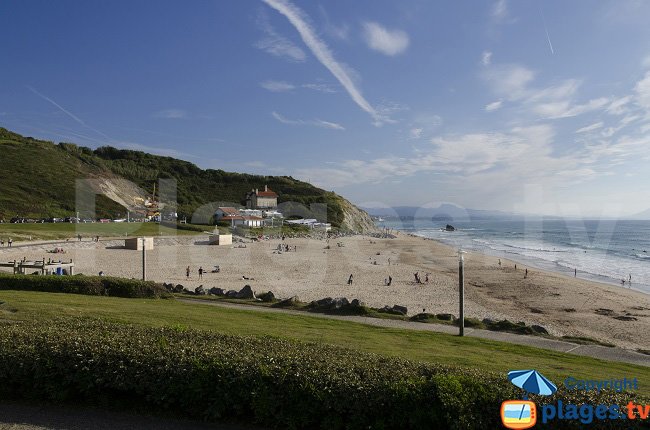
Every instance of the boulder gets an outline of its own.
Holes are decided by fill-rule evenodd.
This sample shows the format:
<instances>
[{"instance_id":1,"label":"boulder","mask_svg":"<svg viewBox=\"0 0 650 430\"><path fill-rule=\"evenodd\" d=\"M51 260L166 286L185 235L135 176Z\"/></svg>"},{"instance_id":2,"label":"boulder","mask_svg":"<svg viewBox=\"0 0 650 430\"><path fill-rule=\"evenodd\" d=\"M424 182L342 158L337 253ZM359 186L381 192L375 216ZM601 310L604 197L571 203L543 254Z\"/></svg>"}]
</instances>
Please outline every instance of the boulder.
<instances>
[{"instance_id":1,"label":"boulder","mask_svg":"<svg viewBox=\"0 0 650 430\"><path fill-rule=\"evenodd\" d=\"M180 293L184 291L185 289L183 285L182 284L178 284L174 287L173 292L176 293Z\"/></svg>"},{"instance_id":2,"label":"boulder","mask_svg":"<svg viewBox=\"0 0 650 430\"><path fill-rule=\"evenodd\" d=\"M194 295L195 293L195 292L186 288L183 288L182 292L183 294Z\"/></svg>"},{"instance_id":3,"label":"boulder","mask_svg":"<svg viewBox=\"0 0 650 430\"><path fill-rule=\"evenodd\" d=\"M285 299L271 306L274 307L289 307L297 305L299 303L299 299L296 295L292 297L287 299Z\"/></svg>"},{"instance_id":4,"label":"boulder","mask_svg":"<svg viewBox=\"0 0 650 430\"><path fill-rule=\"evenodd\" d=\"M194 292L197 295L206 295L207 293L207 292L203 286L204 285L201 285L197 287Z\"/></svg>"},{"instance_id":5,"label":"boulder","mask_svg":"<svg viewBox=\"0 0 650 430\"><path fill-rule=\"evenodd\" d=\"M446 231L455 231L456 229L455 227L449 224L447 224L445 228Z\"/></svg>"},{"instance_id":6,"label":"boulder","mask_svg":"<svg viewBox=\"0 0 650 430\"><path fill-rule=\"evenodd\" d=\"M209 291L209 294L219 296L223 296L225 295L225 291L221 288L216 287L212 287Z\"/></svg>"},{"instance_id":7,"label":"boulder","mask_svg":"<svg viewBox=\"0 0 650 430\"><path fill-rule=\"evenodd\" d=\"M269 291L265 293L263 293L257 296L258 298L259 299L264 302L274 302L276 299L273 293L274 292Z\"/></svg>"},{"instance_id":8,"label":"boulder","mask_svg":"<svg viewBox=\"0 0 650 430\"><path fill-rule=\"evenodd\" d=\"M538 334L548 335L549 333L543 326L537 325L532 325L531 327L534 332Z\"/></svg>"},{"instance_id":9,"label":"boulder","mask_svg":"<svg viewBox=\"0 0 650 430\"><path fill-rule=\"evenodd\" d=\"M235 290L228 290L225 294L226 297L233 298L237 298L238 292Z\"/></svg>"},{"instance_id":10,"label":"boulder","mask_svg":"<svg viewBox=\"0 0 650 430\"><path fill-rule=\"evenodd\" d=\"M447 313L439 313L441 314L436 314L436 318L440 320L447 321L452 321L455 319L454 315Z\"/></svg>"},{"instance_id":11,"label":"boulder","mask_svg":"<svg viewBox=\"0 0 650 430\"><path fill-rule=\"evenodd\" d=\"M398 305L394 305L391 310L395 313L401 314L402 315L406 315L408 311L407 307Z\"/></svg>"},{"instance_id":12,"label":"boulder","mask_svg":"<svg viewBox=\"0 0 650 430\"><path fill-rule=\"evenodd\" d=\"M256 299L256 298L255 294L250 285L245 285L237 294L237 298L242 299Z\"/></svg>"},{"instance_id":13,"label":"boulder","mask_svg":"<svg viewBox=\"0 0 650 430\"><path fill-rule=\"evenodd\" d=\"M364 307L365 305L365 303L357 299L353 299L350 303L351 306L354 307Z\"/></svg>"}]
</instances>

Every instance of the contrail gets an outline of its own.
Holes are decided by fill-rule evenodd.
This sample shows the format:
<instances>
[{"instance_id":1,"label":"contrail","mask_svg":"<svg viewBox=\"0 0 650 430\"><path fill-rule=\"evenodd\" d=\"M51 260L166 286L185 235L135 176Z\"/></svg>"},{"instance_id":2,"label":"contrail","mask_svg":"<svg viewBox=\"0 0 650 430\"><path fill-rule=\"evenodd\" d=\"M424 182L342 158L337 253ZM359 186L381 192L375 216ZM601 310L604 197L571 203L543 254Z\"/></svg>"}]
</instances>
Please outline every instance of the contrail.
<instances>
[{"instance_id":1,"label":"contrail","mask_svg":"<svg viewBox=\"0 0 650 430\"><path fill-rule=\"evenodd\" d=\"M547 27L544 16L543 12L540 5L539 9L541 14L544 27L548 42L550 49L552 54L554 54L554 50L551 42Z\"/></svg>"},{"instance_id":2,"label":"contrail","mask_svg":"<svg viewBox=\"0 0 650 430\"><path fill-rule=\"evenodd\" d=\"M81 119L72 113L67 110L50 98L41 93L34 88L26 84L26 86L29 90L38 96L51 104L81 125L105 138L110 141L114 140L102 132L92 127L87 124Z\"/></svg>"}]
</instances>

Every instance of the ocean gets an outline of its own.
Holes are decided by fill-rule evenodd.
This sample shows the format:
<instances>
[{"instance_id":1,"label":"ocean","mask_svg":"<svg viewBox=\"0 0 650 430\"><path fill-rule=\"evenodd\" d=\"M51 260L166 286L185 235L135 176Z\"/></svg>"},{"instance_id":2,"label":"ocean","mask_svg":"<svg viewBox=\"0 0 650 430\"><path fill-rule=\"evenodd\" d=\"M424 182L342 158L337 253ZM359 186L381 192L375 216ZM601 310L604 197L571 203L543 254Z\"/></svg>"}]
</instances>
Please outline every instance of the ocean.
<instances>
[{"instance_id":1,"label":"ocean","mask_svg":"<svg viewBox=\"0 0 650 430\"><path fill-rule=\"evenodd\" d=\"M457 230L453 232L443 231L446 223L429 219L415 219L404 221L384 221L376 223L381 227L386 227L437 240L455 247L505 258L531 266L573 276L576 268L578 277L617 285L623 288L631 288L650 294L650 221L604 220L490 220L450 222ZM622 285L621 279L627 281Z\"/></svg>"}]
</instances>

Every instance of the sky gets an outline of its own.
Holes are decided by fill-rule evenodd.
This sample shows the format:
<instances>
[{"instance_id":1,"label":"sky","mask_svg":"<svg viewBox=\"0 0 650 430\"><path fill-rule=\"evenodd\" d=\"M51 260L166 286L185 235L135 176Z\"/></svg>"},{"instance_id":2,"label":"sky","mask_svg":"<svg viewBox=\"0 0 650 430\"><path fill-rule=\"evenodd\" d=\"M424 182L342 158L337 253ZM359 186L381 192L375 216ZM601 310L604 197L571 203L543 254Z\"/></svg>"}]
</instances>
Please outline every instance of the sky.
<instances>
[{"instance_id":1,"label":"sky","mask_svg":"<svg viewBox=\"0 0 650 430\"><path fill-rule=\"evenodd\" d=\"M573 216L615 216L632 214L650 208L650 29L650 1L516 1L300 1L292 0L91 2L87 1L5 0L0 3L0 126L28 136L92 147L107 145L182 158L205 168L272 175L289 175L335 191L361 206L434 206L450 202L462 207Z\"/></svg>"}]
</instances>

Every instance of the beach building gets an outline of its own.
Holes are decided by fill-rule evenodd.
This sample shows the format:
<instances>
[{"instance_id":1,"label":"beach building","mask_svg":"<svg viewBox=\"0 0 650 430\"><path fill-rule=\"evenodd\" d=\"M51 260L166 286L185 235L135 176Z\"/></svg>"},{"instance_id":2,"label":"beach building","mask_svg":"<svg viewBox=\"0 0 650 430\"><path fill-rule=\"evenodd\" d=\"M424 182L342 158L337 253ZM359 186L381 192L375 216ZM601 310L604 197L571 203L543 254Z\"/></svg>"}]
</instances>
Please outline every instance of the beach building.
<instances>
[{"instance_id":1,"label":"beach building","mask_svg":"<svg viewBox=\"0 0 650 430\"><path fill-rule=\"evenodd\" d=\"M219 221L225 218L226 218L234 216L238 216L240 215L239 211L235 208L233 207L218 207L214 215L216 220Z\"/></svg>"},{"instance_id":2,"label":"beach building","mask_svg":"<svg viewBox=\"0 0 650 430\"><path fill-rule=\"evenodd\" d=\"M263 218L254 216L245 216L237 215L235 216L226 217L222 220L230 221L232 227L238 226L253 227L263 227Z\"/></svg>"},{"instance_id":3,"label":"beach building","mask_svg":"<svg viewBox=\"0 0 650 430\"><path fill-rule=\"evenodd\" d=\"M125 239L125 249L136 250L141 251L144 245L145 250L154 250L154 241L153 237L135 237L133 238L129 238Z\"/></svg>"},{"instance_id":4,"label":"beach building","mask_svg":"<svg viewBox=\"0 0 650 430\"><path fill-rule=\"evenodd\" d=\"M265 184L264 191L259 191L258 189L254 189L247 193L245 198L246 202L246 207L249 209L269 209L277 207L277 201L278 195L270 189Z\"/></svg>"},{"instance_id":5,"label":"beach building","mask_svg":"<svg viewBox=\"0 0 650 430\"><path fill-rule=\"evenodd\" d=\"M211 234L209 237L209 244L212 245L222 246L227 245L232 245L232 235L230 234Z\"/></svg>"}]
</instances>

